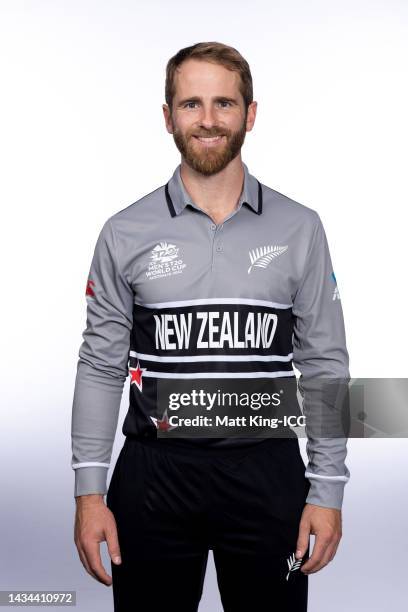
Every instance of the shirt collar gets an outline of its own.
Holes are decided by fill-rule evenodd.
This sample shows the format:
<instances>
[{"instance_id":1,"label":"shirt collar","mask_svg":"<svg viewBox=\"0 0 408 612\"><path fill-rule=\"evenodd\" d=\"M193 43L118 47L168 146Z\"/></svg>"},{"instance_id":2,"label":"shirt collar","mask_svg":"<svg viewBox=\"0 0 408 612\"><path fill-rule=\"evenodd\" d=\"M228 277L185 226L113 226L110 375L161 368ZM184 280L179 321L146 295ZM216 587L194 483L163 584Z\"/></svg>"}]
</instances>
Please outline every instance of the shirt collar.
<instances>
[{"instance_id":1,"label":"shirt collar","mask_svg":"<svg viewBox=\"0 0 408 612\"><path fill-rule=\"evenodd\" d=\"M171 178L165 186L166 199L170 213L172 217L179 215L188 204L195 208L200 209L193 201L187 192L182 180L180 171L181 163L176 168ZM247 204L256 213L260 215L262 212L262 190L260 182L254 176L249 173L248 168L244 162L242 162L244 171L244 182L243 189L238 202L237 211L241 208L242 204Z\"/></svg>"}]
</instances>

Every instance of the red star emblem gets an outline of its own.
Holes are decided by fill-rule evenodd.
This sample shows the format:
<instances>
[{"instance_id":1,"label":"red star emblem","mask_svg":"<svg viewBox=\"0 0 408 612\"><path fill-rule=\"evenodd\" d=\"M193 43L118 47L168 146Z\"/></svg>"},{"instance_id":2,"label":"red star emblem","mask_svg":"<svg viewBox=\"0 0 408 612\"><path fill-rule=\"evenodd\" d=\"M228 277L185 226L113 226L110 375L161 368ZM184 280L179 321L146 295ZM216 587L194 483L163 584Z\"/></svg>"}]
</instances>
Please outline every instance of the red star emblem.
<instances>
[{"instance_id":1,"label":"red star emblem","mask_svg":"<svg viewBox=\"0 0 408 612\"><path fill-rule=\"evenodd\" d=\"M95 296L92 286L95 286L95 282L93 280L89 279L87 280L86 291L86 296L90 296L94 297Z\"/></svg>"},{"instance_id":2,"label":"red star emblem","mask_svg":"<svg viewBox=\"0 0 408 612\"><path fill-rule=\"evenodd\" d=\"M154 417L150 417L154 423L157 429L163 431L167 431L176 427L175 425L171 426L168 420L168 416L166 412L165 412L162 419L159 419Z\"/></svg>"},{"instance_id":3,"label":"red star emblem","mask_svg":"<svg viewBox=\"0 0 408 612\"><path fill-rule=\"evenodd\" d=\"M144 371L146 371L146 368L141 368L138 360L137 364L137 368L133 368L129 367L129 373L131 376L131 380L130 384L131 384L135 383L140 391L142 391L142 376Z\"/></svg>"}]
</instances>

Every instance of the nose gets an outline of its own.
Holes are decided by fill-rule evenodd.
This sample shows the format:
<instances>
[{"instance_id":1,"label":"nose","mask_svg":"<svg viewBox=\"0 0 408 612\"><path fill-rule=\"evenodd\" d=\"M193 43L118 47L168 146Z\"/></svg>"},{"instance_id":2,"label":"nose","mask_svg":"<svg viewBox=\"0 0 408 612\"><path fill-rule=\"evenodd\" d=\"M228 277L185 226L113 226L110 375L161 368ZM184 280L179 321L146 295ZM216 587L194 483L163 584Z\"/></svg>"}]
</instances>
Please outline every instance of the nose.
<instances>
[{"instance_id":1,"label":"nose","mask_svg":"<svg viewBox=\"0 0 408 612\"><path fill-rule=\"evenodd\" d=\"M200 126L201 126L208 130L212 129L216 124L216 116L214 108L210 105L208 106L202 105L202 112L199 121Z\"/></svg>"}]
</instances>

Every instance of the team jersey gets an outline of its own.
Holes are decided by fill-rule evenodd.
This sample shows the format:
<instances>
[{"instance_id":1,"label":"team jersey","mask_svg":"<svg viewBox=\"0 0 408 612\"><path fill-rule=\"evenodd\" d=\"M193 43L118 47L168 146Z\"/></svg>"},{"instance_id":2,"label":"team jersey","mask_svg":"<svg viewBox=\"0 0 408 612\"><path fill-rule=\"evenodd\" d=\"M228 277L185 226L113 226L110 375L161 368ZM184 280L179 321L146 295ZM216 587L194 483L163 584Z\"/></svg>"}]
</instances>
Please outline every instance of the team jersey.
<instances>
[{"instance_id":1,"label":"team jersey","mask_svg":"<svg viewBox=\"0 0 408 612\"><path fill-rule=\"evenodd\" d=\"M164 381L173 383L206 379L241 382L296 377L295 367L300 373L299 388L306 401L308 380L327 377L348 382L350 377L342 306L324 228L318 213L258 181L243 162L244 176L243 188L236 208L219 225L191 199L182 181L179 164L167 183L108 218L98 236L86 284L87 320L79 352L72 409L72 467L75 471L75 496L107 492L107 479L125 379L129 376L129 406L122 428L123 435L137 438L154 437L167 422L158 409L158 389ZM306 448L308 459L305 475L311 481L307 502L327 507L341 508L345 485L351 474L345 463L347 437L323 437L308 431ZM259 443L259 439L224 436L180 440L185 445L218 448Z\"/></svg>"}]
</instances>

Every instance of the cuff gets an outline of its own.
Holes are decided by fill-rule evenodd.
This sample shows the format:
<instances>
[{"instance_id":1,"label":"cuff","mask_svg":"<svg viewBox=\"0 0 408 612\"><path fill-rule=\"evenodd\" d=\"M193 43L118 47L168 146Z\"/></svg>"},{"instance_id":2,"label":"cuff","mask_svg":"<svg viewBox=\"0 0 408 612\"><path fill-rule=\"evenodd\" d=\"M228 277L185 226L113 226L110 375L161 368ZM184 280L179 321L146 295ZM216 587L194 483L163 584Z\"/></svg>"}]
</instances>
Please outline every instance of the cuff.
<instances>
[{"instance_id":1,"label":"cuff","mask_svg":"<svg viewBox=\"0 0 408 612\"><path fill-rule=\"evenodd\" d=\"M320 478L319 479L311 478L309 491L306 499L306 503L314 504L322 507L333 508L341 510L343 501L344 489L346 482L342 481L331 481Z\"/></svg>"},{"instance_id":2,"label":"cuff","mask_svg":"<svg viewBox=\"0 0 408 612\"><path fill-rule=\"evenodd\" d=\"M107 479L108 467L101 467L93 466L91 467L85 467L75 468L75 488L74 495L75 497L94 493L106 495L107 491Z\"/></svg>"}]
</instances>

